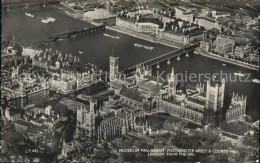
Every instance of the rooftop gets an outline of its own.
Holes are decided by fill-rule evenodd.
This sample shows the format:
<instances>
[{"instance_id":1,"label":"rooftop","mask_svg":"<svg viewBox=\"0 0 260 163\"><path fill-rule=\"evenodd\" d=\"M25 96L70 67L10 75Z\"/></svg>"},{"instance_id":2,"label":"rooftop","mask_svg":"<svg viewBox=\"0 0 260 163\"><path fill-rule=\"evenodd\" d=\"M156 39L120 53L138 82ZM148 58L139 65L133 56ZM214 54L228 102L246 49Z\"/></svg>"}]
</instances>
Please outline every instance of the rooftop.
<instances>
[{"instance_id":1,"label":"rooftop","mask_svg":"<svg viewBox=\"0 0 260 163\"><path fill-rule=\"evenodd\" d=\"M139 82L138 83L138 87L141 89L143 89L150 92L151 93L159 93L159 91L161 87L159 84L152 83L152 82L141 81Z\"/></svg>"},{"instance_id":2,"label":"rooftop","mask_svg":"<svg viewBox=\"0 0 260 163\"><path fill-rule=\"evenodd\" d=\"M215 23L217 21L213 19L208 17L202 16L200 16L196 18L201 19L203 19L212 23Z\"/></svg>"},{"instance_id":3,"label":"rooftop","mask_svg":"<svg viewBox=\"0 0 260 163\"><path fill-rule=\"evenodd\" d=\"M29 122L22 120L16 120L15 123L29 128L27 129L32 131L37 132L38 129L41 129L39 127Z\"/></svg>"},{"instance_id":4,"label":"rooftop","mask_svg":"<svg viewBox=\"0 0 260 163\"><path fill-rule=\"evenodd\" d=\"M61 99L59 103L63 104L67 106L69 110L76 111L76 107L82 104L82 103L68 98L66 97L65 97Z\"/></svg>"},{"instance_id":5,"label":"rooftop","mask_svg":"<svg viewBox=\"0 0 260 163\"><path fill-rule=\"evenodd\" d=\"M194 103L204 106L205 106L206 103L204 103L206 102L195 98L189 97L188 96L187 100Z\"/></svg>"},{"instance_id":6,"label":"rooftop","mask_svg":"<svg viewBox=\"0 0 260 163\"><path fill-rule=\"evenodd\" d=\"M21 112L21 110L19 108L9 107L9 112L10 116L17 115L15 114L20 114ZM7 107L7 109L8 109L8 108Z\"/></svg>"},{"instance_id":7,"label":"rooftop","mask_svg":"<svg viewBox=\"0 0 260 163\"><path fill-rule=\"evenodd\" d=\"M130 89L123 87L122 88L120 91L120 95L124 96L133 100L140 102L142 102L142 98L143 99L139 92L135 89Z\"/></svg>"}]
</instances>

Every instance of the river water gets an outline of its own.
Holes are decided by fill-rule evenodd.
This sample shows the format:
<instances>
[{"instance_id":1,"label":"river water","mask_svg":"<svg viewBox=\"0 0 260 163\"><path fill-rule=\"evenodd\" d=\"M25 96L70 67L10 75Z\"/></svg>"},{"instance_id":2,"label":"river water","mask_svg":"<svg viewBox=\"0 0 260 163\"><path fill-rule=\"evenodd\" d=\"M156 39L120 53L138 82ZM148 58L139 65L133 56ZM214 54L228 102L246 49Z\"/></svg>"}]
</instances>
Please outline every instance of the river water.
<instances>
[{"instance_id":1,"label":"river water","mask_svg":"<svg viewBox=\"0 0 260 163\"><path fill-rule=\"evenodd\" d=\"M93 63L104 70L108 70L108 60L113 48L117 49L119 57L119 69L125 69L141 62L163 54L175 50L174 48L169 47L152 43L126 35L107 30L105 31L99 31L88 35L65 39L59 42L51 42L48 46L55 50L61 51L65 53L70 53L79 57L81 61ZM94 26L84 21L75 19L67 15L64 9L59 9L52 7L46 8L35 8L28 11L36 16L36 18L26 17L23 10L13 10L8 13L2 13L2 33L5 35L14 35L16 39L26 44L35 45L39 43L43 38L55 33L59 33L68 30L87 28ZM153 68L153 73L156 74L156 71L165 72L164 75L171 72L173 65L176 73L188 74L193 73L208 73L212 74L221 72L233 75L234 72L251 73L250 79L258 78L258 72L229 64L223 66L221 61L218 61L194 54L188 57L181 57L180 62L175 59L171 61L171 64L161 64L160 69ZM258 119L258 109L259 101L258 99L259 85L251 82L227 82L225 89L225 100L231 97L233 91L247 96L247 112L254 120ZM42 24L38 18L44 18L46 17L52 17L58 20L56 22L49 24ZM134 47L133 43L137 43L149 46L153 46L154 50L147 50L143 48L138 48ZM121 37L119 39L113 39L104 36L103 33L108 33L108 34ZM83 52L83 54L78 54L79 50ZM195 85L196 83L189 82L190 84Z\"/></svg>"}]
</instances>

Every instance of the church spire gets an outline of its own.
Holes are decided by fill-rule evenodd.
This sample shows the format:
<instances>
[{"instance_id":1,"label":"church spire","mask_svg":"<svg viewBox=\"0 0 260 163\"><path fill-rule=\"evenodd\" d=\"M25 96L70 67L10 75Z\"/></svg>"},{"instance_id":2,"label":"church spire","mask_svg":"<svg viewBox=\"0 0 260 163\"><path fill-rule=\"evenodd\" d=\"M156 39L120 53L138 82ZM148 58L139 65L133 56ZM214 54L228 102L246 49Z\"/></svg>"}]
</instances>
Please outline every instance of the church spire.
<instances>
[{"instance_id":1,"label":"church spire","mask_svg":"<svg viewBox=\"0 0 260 163\"><path fill-rule=\"evenodd\" d=\"M169 93L170 97L173 96L175 96L176 90L176 84L175 80L174 67L172 67L172 71L169 79L168 80L169 85L168 90L169 88Z\"/></svg>"},{"instance_id":2,"label":"church spire","mask_svg":"<svg viewBox=\"0 0 260 163\"><path fill-rule=\"evenodd\" d=\"M174 76L174 67L172 67L172 71L171 76Z\"/></svg>"},{"instance_id":3,"label":"church spire","mask_svg":"<svg viewBox=\"0 0 260 163\"><path fill-rule=\"evenodd\" d=\"M174 67L172 67L172 71L170 77L168 81L171 82L175 82L175 76L174 71Z\"/></svg>"},{"instance_id":4,"label":"church spire","mask_svg":"<svg viewBox=\"0 0 260 163\"><path fill-rule=\"evenodd\" d=\"M174 78L174 74L175 76L174 71L174 67L172 67L171 78Z\"/></svg>"}]
</instances>

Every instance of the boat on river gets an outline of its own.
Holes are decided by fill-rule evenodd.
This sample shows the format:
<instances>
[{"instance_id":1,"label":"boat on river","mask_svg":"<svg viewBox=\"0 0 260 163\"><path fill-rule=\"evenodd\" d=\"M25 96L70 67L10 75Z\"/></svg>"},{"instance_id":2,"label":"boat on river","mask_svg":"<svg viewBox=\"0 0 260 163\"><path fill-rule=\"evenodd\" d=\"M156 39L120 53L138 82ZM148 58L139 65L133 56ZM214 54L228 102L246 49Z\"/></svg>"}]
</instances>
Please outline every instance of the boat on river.
<instances>
[{"instance_id":1,"label":"boat on river","mask_svg":"<svg viewBox=\"0 0 260 163\"><path fill-rule=\"evenodd\" d=\"M234 73L235 76L239 76L244 77L245 75L241 73Z\"/></svg>"},{"instance_id":2,"label":"boat on river","mask_svg":"<svg viewBox=\"0 0 260 163\"><path fill-rule=\"evenodd\" d=\"M104 36L109 37L110 37L110 35L105 33L103 33Z\"/></svg>"},{"instance_id":3,"label":"boat on river","mask_svg":"<svg viewBox=\"0 0 260 163\"><path fill-rule=\"evenodd\" d=\"M144 46L145 49L152 50L154 49L154 47L146 46Z\"/></svg>"},{"instance_id":4,"label":"boat on river","mask_svg":"<svg viewBox=\"0 0 260 163\"><path fill-rule=\"evenodd\" d=\"M147 46L136 43L134 43L134 46L140 48L144 48L148 50L153 50L155 48L151 46Z\"/></svg>"},{"instance_id":5,"label":"boat on river","mask_svg":"<svg viewBox=\"0 0 260 163\"><path fill-rule=\"evenodd\" d=\"M54 18L47 18L45 19L41 19L41 22L47 24L55 22L57 20Z\"/></svg>"},{"instance_id":6,"label":"boat on river","mask_svg":"<svg viewBox=\"0 0 260 163\"><path fill-rule=\"evenodd\" d=\"M25 14L26 16L34 18L35 16L34 15L27 12Z\"/></svg>"},{"instance_id":7,"label":"boat on river","mask_svg":"<svg viewBox=\"0 0 260 163\"><path fill-rule=\"evenodd\" d=\"M252 82L259 84L260 84L260 80L258 79L252 79Z\"/></svg>"},{"instance_id":8,"label":"boat on river","mask_svg":"<svg viewBox=\"0 0 260 163\"><path fill-rule=\"evenodd\" d=\"M133 45L136 47L145 47L143 45L136 43Z\"/></svg>"},{"instance_id":9,"label":"boat on river","mask_svg":"<svg viewBox=\"0 0 260 163\"><path fill-rule=\"evenodd\" d=\"M121 38L117 36L114 36L110 35L110 38L119 39Z\"/></svg>"},{"instance_id":10,"label":"boat on river","mask_svg":"<svg viewBox=\"0 0 260 163\"><path fill-rule=\"evenodd\" d=\"M104 36L109 37L115 39L120 39L120 37L118 36L113 36L109 34L105 33L103 33Z\"/></svg>"}]
</instances>

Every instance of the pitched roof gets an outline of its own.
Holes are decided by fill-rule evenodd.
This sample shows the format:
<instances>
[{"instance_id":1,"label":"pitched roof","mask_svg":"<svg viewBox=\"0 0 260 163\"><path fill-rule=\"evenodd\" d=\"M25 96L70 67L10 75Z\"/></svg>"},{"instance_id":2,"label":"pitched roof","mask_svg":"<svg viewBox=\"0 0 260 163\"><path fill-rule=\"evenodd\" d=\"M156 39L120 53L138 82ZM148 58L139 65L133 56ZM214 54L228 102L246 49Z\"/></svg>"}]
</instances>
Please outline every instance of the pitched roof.
<instances>
[{"instance_id":1,"label":"pitched roof","mask_svg":"<svg viewBox=\"0 0 260 163\"><path fill-rule=\"evenodd\" d=\"M120 95L124 96L133 100L140 102L142 102L142 98L143 99L141 95L136 91L138 90L134 90L123 87L120 91Z\"/></svg>"}]
</instances>

